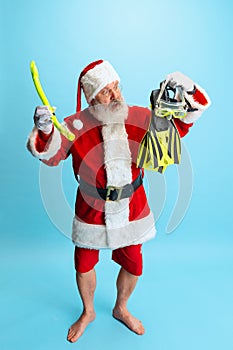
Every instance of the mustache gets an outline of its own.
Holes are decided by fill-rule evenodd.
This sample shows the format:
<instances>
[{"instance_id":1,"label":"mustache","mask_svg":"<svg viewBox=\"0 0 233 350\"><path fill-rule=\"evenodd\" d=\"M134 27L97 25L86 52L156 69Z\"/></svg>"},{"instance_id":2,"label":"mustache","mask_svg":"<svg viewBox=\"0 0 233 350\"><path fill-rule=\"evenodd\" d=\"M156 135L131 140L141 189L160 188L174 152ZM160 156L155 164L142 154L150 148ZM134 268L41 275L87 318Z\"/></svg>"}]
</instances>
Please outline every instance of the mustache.
<instances>
[{"instance_id":1,"label":"mustache","mask_svg":"<svg viewBox=\"0 0 233 350\"><path fill-rule=\"evenodd\" d=\"M124 103L123 104L123 100L116 99L112 101L108 104L107 109L111 111L117 111L121 109Z\"/></svg>"},{"instance_id":2,"label":"mustache","mask_svg":"<svg viewBox=\"0 0 233 350\"><path fill-rule=\"evenodd\" d=\"M126 103L122 100L118 99L116 99L107 104L95 104L90 107L89 108L90 113L99 121L103 124L110 124L122 122L127 118L128 112L128 107Z\"/></svg>"},{"instance_id":3,"label":"mustache","mask_svg":"<svg viewBox=\"0 0 233 350\"><path fill-rule=\"evenodd\" d=\"M119 99L114 99L114 100L109 103L111 104L120 103L123 101Z\"/></svg>"},{"instance_id":4,"label":"mustache","mask_svg":"<svg viewBox=\"0 0 233 350\"><path fill-rule=\"evenodd\" d=\"M103 103L100 103L96 101L95 102L92 107L92 109L99 111L108 111L115 110L123 105L125 105L125 103L123 99L115 99L113 100L107 104Z\"/></svg>"},{"instance_id":5,"label":"mustache","mask_svg":"<svg viewBox=\"0 0 233 350\"><path fill-rule=\"evenodd\" d=\"M109 107L111 108L111 106L121 105L122 104L122 100L116 99L114 100L109 103Z\"/></svg>"}]
</instances>

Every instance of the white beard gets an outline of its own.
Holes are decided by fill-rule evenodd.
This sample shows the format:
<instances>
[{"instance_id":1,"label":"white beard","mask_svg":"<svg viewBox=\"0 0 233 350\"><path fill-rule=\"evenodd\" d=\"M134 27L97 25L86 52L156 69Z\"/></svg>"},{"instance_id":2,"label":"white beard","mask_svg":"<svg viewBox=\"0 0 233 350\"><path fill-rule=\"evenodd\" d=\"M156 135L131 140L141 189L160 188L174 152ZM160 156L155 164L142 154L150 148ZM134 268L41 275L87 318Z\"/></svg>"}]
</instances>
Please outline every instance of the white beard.
<instances>
[{"instance_id":1,"label":"white beard","mask_svg":"<svg viewBox=\"0 0 233 350\"><path fill-rule=\"evenodd\" d=\"M126 103L124 101L116 100L107 105L108 104L96 104L92 106L89 107L89 110L92 115L99 121L104 125L108 125L118 123L122 124L127 119L128 113L128 107Z\"/></svg>"}]
</instances>

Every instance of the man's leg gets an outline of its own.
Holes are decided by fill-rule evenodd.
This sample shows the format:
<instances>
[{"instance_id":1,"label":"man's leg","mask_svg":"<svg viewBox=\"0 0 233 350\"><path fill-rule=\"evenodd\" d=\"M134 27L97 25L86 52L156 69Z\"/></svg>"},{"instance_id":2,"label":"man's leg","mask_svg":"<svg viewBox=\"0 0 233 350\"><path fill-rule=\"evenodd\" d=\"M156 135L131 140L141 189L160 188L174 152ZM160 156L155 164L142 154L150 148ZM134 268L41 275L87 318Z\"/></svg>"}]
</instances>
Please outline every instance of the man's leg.
<instances>
[{"instance_id":1,"label":"man's leg","mask_svg":"<svg viewBox=\"0 0 233 350\"><path fill-rule=\"evenodd\" d=\"M83 333L89 323L95 319L94 302L94 294L96 286L96 275L94 269L86 273L76 273L76 277L78 289L83 303L83 311L81 315L77 321L70 327L67 338L70 342L74 342L78 340L78 339Z\"/></svg>"},{"instance_id":2,"label":"man's leg","mask_svg":"<svg viewBox=\"0 0 233 350\"><path fill-rule=\"evenodd\" d=\"M98 260L98 251L86 250L82 248L75 248L75 257L76 277L77 285L83 305L83 311L81 315L78 319L70 328L68 332L67 339L68 341L73 342L77 341L86 329L87 325L95 319L94 302L94 294L96 287L96 273L93 267L90 271L90 266L94 267ZM84 270L88 270L87 272L83 272ZM89 264L89 266L86 265Z\"/></svg>"},{"instance_id":3,"label":"man's leg","mask_svg":"<svg viewBox=\"0 0 233 350\"><path fill-rule=\"evenodd\" d=\"M113 260L122 266L119 273L117 280L117 297L115 305L113 311L113 317L124 323L128 328L137 334L140 335L144 334L145 330L141 322L130 313L127 308L127 303L130 297L134 290L138 280L138 276L142 274L142 263L141 244L136 246L131 246L119 249L113 252Z\"/></svg>"}]
</instances>

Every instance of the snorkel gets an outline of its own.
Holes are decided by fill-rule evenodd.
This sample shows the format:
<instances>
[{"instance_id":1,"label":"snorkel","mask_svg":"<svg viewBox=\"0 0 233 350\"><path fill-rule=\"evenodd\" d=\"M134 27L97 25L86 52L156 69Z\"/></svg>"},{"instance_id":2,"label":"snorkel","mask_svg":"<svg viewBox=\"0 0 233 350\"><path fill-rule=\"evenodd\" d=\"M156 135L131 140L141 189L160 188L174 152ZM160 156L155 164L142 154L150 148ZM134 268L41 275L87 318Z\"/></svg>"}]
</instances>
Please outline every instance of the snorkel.
<instances>
[{"instance_id":1,"label":"snorkel","mask_svg":"<svg viewBox=\"0 0 233 350\"><path fill-rule=\"evenodd\" d=\"M59 131L60 133L66 137L69 141L73 141L75 139L75 135L72 133L58 121L54 112L54 110L51 106L45 94L41 85L39 77L39 73L34 60L30 64L30 68L33 81L38 94L43 104L49 107L49 110L53 113L51 117L51 120L54 125Z\"/></svg>"}]
</instances>

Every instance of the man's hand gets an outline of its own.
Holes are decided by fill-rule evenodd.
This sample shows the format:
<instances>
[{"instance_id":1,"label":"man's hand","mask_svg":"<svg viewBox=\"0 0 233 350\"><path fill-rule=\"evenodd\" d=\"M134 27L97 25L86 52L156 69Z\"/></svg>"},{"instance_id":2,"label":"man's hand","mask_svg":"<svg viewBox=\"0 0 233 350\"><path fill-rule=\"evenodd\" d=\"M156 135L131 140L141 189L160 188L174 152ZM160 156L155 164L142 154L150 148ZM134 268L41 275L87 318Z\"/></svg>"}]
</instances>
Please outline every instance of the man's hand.
<instances>
[{"instance_id":1,"label":"man's hand","mask_svg":"<svg viewBox=\"0 0 233 350\"><path fill-rule=\"evenodd\" d=\"M194 82L188 77L183 74L184 73L178 72L174 72L168 75L167 74L166 80L170 81L169 82L169 85L174 88L177 86L182 86L185 91L187 92L191 92L194 90L195 86Z\"/></svg>"},{"instance_id":2,"label":"man's hand","mask_svg":"<svg viewBox=\"0 0 233 350\"><path fill-rule=\"evenodd\" d=\"M48 106L38 106L35 111L34 118L34 122L37 128L46 134L50 134L52 130L53 124L51 120L52 113L49 108ZM53 108L54 110L55 112L55 108Z\"/></svg>"}]
</instances>

